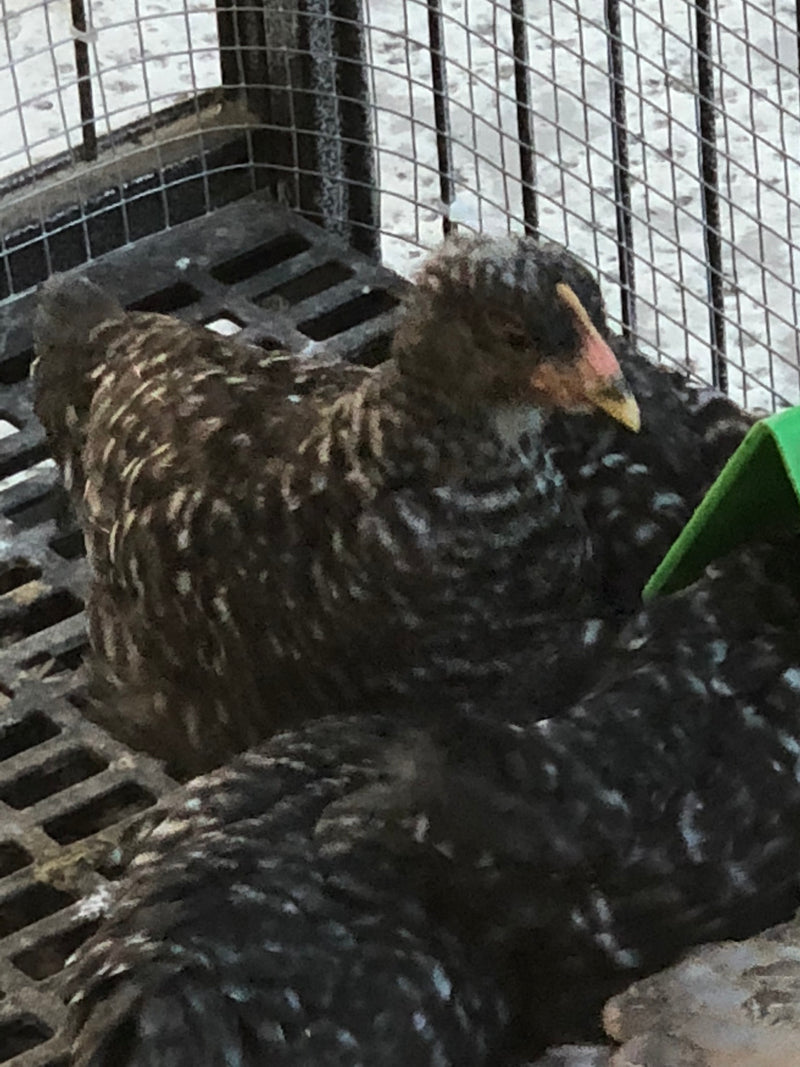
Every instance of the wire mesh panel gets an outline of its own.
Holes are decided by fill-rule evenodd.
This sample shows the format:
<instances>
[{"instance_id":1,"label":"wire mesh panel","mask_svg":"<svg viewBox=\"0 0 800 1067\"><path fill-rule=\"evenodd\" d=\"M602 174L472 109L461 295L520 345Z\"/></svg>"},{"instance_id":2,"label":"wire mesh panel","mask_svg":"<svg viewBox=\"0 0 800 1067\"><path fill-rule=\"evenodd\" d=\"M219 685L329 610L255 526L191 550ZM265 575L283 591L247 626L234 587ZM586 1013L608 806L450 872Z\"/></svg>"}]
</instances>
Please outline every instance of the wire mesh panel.
<instances>
[{"instance_id":1,"label":"wire mesh panel","mask_svg":"<svg viewBox=\"0 0 800 1067\"><path fill-rule=\"evenodd\" d=\"M0 223L6 236L1 292L21 292L53 269L75 264L262 187L403 274L455 223L485 230L524 229L565 243L604 273L612 316L650 355L679 362L749 406L771 407L800 399L797 334L798 88L797 5L780 0L551 0L182 0L49 0L45 3L6 0L0 46Z\"/></svg>"},{"instance_id":2,"label":"wire mesh panel","mask_svg":"<svg viewBox=\"0 0 800 1067\"><path fill-rule=\"evenodd\" d=\"M218 42L213 8L195 4L173 11L153 0L94 1L90 12L80 0L70 3L13 3L4 5L4 35L8 61L3 72L5 147L0 162L0 173L9 175L61 153L78 150L89 156L96 155L97 140L139 119L152 117L155 111L219 83Z\"/></svg>"},{"instance_id":3,"label":"wire mesh panel","mask_svg":"<svg viewBox=\"0 0 800 1067\"><path fill-rule=\"evenodd\" d=\"M566 244L600 268L607 280L611 312L651 355L680 362L751 407L798 401L796 310L798 102L797 11L793 3L754 4L746 0L613 2L505 0L406 1L401 14L391 0L365 0L369 27L386 258L401 269L441 232L436 209L479 230L528 229ZM438 117L430 67L438 68L444 107ZM444 134L449 150L444 157L439 142Z\"/></svg>"}]
</instances>

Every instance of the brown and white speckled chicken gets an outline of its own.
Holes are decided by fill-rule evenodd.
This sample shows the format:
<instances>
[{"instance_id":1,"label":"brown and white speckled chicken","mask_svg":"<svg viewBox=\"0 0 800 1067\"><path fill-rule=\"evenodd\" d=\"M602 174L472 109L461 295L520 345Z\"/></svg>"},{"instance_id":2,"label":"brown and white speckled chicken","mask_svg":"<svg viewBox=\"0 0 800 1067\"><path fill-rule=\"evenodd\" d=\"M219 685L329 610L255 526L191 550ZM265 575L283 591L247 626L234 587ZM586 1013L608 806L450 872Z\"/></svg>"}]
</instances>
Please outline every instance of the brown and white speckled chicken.
<instances>
[{"instance_id":1,"label":"brown and white speckled chicken","mask_svg":"<svg viewBox=\"0 0 800 1067\"><path fill-rule=\"evenodd\" d=\"M175 773L197 773L273 732L295 708L310 714L345 708L361 696L438 701L491 686L507 669L506 660L553 614L583 618L596 585L588 531L542 438L547 414L599 407L635 429L639 415L609 347L600 291L588 271L562 249L512 237L448 243L422 268L393 341L393 359L375 370L277 357L160 315L126 312L85 279L54 278L42 289L35 324L35 404L78 507L94 577L88 605L99 706L114 709L109 728L133 745L166 757Z\"/></svg>"},{"instance_id":2,"label":"brown and white speckled chicken","mask_svg":"<svg viewBox=\"0 0 800 1067\"><path fill-rule=\"evenodd\" d=\"M75 1067L184 1067L194 1063L384 1065L509 1065L555 1041L594 1036L604 998L698 942L751 933L791 915L798 902L800 838L800 585L794 545L740 553L689 590L644 608L608 655L603 680L557 718L541 721L530 704L486 701L444 719L416 706L404 716L335 717L304 724L191 787L169 821L147 841L109 917L83 951L74 980Z\"/></svg>"}]
</instances>

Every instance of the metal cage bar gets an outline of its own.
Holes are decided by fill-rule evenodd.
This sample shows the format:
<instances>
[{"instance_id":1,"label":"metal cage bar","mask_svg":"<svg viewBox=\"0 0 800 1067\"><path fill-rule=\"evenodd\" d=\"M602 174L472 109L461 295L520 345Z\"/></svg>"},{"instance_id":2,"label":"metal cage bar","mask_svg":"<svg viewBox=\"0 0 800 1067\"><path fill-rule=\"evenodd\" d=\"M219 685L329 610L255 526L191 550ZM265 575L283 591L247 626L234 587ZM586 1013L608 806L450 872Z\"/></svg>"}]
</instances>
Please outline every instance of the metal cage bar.
<instances>
[{"instance_id":1,"label":"metal cage bar","mask_svg":"<svg viewBox=\"0 0 800 1067\"><path fill-rule=\"evenodd\" d=\"M620 20L619 0L605 0L605 16L607 31L610 99L612 115L611 124L617 243L620 284L621 314L623 333L627 339L635 333L636 325L635 313L636 307L635 272L630 179L623 57L623 45Z\"/></svg>"},{"instance_id":2,"label":"metal cage bar","mask_svg":"<svg viewBox=\"0 0 800 1067\"><path fill-rule=\"evenodd\" d=\"M522 188L522 202L525 232L532 236L538 236L538 216L535 187L535 154L529 79L530 66L527 42L527 25L525 7L525 0L511 0L512 36L514 59L514 81L515 87L517 131L519 146L520 179Z\"/></svg>"},{"instance_id":3,"label":"metal cage bar","mask_svg":"<svg viewBox=\"0 0 800 1067\"><path fill-rule=\"evenodd\" d=\"M443 224L443 231L446 236L452 227L448 209L454 198L453 167L450 122L447 89L446 57L443 18L440 0L427 0L427 13L434 114L440 195L444 207Z\"/></svg>"},{"instance_id":4,"label":"metal cage bar","mask_svg":"<svg viewBox=\"0 0 800 1067\"><path fill-rule=\"evenodd\" d=\"M87 31L86 10L83 0L71 0L71 12L72 24L75 32L74 47L77 76L77 84L82 130L82 156L84 160L94 160L97 156L97 137L88 44L86 39Z\"/></svg>"},{"instance_id":5,"label":"metal cage bar","mask_svg":"<svg viewBox=\"0 0 800 1067\"><path fill-rule=\"evenodd\" d=\"M715 98L710 9L710 0L696 0L695 9L696 45L695 49L698 91L696 101L699 142L699 159L702 182L703 231L706 254L706 268L712 360L713 385L723 390L727 389L728 374L725 356L726 352L724 301L724 285L720 215L717 141L716 137Z\"/></svg>"}]
</instances>

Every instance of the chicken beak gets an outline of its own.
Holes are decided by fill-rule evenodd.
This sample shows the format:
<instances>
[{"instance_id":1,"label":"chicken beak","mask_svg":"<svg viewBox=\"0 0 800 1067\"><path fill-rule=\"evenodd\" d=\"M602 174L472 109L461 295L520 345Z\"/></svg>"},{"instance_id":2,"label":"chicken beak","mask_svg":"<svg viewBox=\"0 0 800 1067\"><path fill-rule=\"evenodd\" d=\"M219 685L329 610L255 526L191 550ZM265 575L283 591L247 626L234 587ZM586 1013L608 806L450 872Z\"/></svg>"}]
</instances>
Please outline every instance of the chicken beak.
<instances>
[{"instance_id":1,"label":"chicken beak","mask_svg":"<svg viewBox=\"0 0 800 1067\"><path fill-rule=\"evenodd\" d=\"M595 406L603 411L628 429L635 433L639 432L641 425L640 409L624 378L620 375L617 379L605 382L596 389L587 391L587 399Z\"/></svg>"},{"instance_id":2,"label":"chicken beak","mask_svg":"<svg viewBox=\"0 0 800 1067\"><path fill-rule=\"evenodd\" d=\"M559 299L572 311L581 339L576 370L581 382L580 392L587 403L602 410L611 417L633 432L639 432L641 420L639 407L624 377L616 356L599 332L570 286L565 283L558 283L556 289Z\"/></svg>"}]
</instances>

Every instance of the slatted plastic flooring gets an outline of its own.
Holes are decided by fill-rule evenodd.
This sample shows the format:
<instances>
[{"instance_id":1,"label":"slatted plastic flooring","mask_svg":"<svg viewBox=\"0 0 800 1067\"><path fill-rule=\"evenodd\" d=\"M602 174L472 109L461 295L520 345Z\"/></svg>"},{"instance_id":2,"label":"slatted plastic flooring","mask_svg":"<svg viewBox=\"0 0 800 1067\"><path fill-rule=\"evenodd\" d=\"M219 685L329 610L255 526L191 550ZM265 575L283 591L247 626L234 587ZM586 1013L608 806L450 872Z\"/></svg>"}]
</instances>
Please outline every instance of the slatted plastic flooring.
<instances>
[{"instance_id":1,"label":"slatted plastic flooring","mask_svg":"<svg viewBox=\"0 0 800 1067\"><path fill-rule=\"evenodd\" d=\"M58 1034L65 1014L61 994L68 956L96 929L99 904L116 874L127 831L175 785L152 759L131 752L84 717L85 693L82 662L87 646L83 601L87 572L81 535L68 508L40 426L32 412L30 326L35 297L30 293L0 306L0 1062L6 1067L66 1067L66 1054ZM280 343L300 352L321 344L348 359L373 365L385 357L403 282L392 273L351 252L325 233L257 194L110 254L84 271L121 297L126 306L172 313L226 333L239 333L270 348Z\"/></svg>"}]
</instances>

